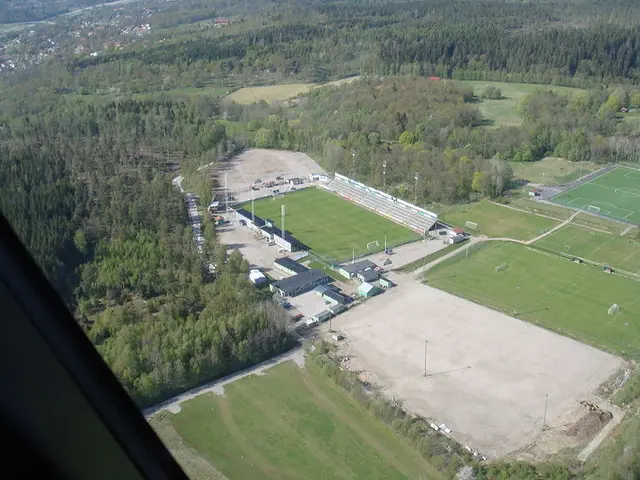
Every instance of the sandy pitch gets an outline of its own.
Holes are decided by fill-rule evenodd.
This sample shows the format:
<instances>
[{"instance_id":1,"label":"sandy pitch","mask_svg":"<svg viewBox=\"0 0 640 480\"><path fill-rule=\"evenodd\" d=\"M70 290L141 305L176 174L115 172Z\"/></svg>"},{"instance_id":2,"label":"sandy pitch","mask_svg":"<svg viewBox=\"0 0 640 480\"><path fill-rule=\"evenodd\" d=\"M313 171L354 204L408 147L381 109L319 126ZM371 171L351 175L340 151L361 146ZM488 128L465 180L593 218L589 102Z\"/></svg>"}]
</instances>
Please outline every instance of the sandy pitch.
<instances>
[{"instance_id":1,"label":"sandy pitch","mask_svg":"<svg viewBox=\"0 0 640 480\"><path fill-rule=\"evenodd\" d=\"M452 437L489 458L502 456L524 447L534 441L542 426L546 393L548 397L547 424L551 424L593 391L624 363L621 359L586 345L411 280L405 278L401 285L335 318L332 328L343 329L348 335L344 350L356 356L352 361L353 368L364 368L382 383L392 395L403 400L405 407L453 430ZM424 339L428 340L427 369L428 377L424 377Z\"/></svg>"}]
</instances>

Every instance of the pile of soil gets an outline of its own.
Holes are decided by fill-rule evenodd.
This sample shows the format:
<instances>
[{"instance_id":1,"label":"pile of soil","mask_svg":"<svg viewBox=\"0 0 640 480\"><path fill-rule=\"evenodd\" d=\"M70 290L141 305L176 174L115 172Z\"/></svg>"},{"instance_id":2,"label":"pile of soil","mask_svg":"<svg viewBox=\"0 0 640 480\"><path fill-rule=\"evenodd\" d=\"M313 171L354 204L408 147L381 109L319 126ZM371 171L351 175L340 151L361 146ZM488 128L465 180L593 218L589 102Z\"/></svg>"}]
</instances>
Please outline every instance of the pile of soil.
<instances>
[{"instance_id":1,"label":"pile of soil","mask_svg":"<svg viewBox=\"0 0 640 480\"><path fill-rule=\"evenodd\" d=\"M612 418L613 417L612 412L600 410L598 411L590 411L567 429L566 432L567 435L573 437L580 442L590 440L597 435Z\"/></svg>"}]
</instances>

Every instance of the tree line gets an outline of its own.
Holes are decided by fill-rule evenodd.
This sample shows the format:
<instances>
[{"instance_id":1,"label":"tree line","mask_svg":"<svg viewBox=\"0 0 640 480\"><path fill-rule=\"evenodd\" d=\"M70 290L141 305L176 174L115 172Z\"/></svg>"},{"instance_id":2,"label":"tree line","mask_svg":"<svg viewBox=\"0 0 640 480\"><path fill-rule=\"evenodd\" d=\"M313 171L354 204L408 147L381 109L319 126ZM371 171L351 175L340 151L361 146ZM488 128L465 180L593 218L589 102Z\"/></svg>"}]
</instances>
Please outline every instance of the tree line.
<instances>
[{"instance_id":1,"label":"tree line","mask_svg":"<svg viewBox=\"0 0 640 480\"><path fill-rule=\"evenodd\" d=\"M285 331L287 317L284 311L248 282L248 263L236 252L229 254L225 246L217 241L213 224L205 223L206 248L202 257L195 247L183 199L170 180L182 162L186 170L227 152L227 136L223 120L216 114L218 105L129 100L95 105L81 101L61 102L55 108L3 120L0 138L0 208L67 303L90 338L133 398L143 407L182 390L259 361L287 348L291 341ZM206 266L210 263L216 266L213 272Z\"/></svg>"}]
</instances>

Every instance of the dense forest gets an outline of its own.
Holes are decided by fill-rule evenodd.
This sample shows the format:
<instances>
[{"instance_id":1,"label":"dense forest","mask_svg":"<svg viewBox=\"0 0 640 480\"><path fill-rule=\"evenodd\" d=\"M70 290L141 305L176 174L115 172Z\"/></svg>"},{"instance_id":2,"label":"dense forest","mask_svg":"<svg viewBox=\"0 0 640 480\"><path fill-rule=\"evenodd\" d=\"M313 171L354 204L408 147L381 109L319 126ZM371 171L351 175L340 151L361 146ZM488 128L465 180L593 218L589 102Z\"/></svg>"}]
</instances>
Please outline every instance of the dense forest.
<instances>
[{"instance_id":1,"label":"dense forest","mask_svg":"<svg viewBox=\"0 0 640 480\"><path fill-rule=\"evenodd\" d=\"M639 73L639 5L629 1L594 2L579 0L570 3L555 1L507 2L498 0L468 1L392 1L372 0L367 2L306 0L299 2L276 2L261 10L265 3L258 2L256 17L237 15L238 26L228 31L200 30L175 36L157 34L163 41L127 51L113 51L94 57L68 58L67 69L89 89L105 88L105 84L88 73L99 71L113 82L126 62L145 73L155 88L168 86L157 81L169 77L171 86L185 86L187 81L201 85L224 80L231 84L256 82L256 78L285 80L293 77L310 81L357 74L407 74L464 79L494 79L563 84L583 87L603 82L637 81ZM203 2L191 2L192 10L205 17ZM217 12L225 12L224 4L212 4Z\"/></svg>"},{"instance_id":2,"label":"dense forest","mask_svg":"<svg viewBox=\"0 0 640 480\"><path fill-rule=\"evenodd\" d=\"M215 275L208 271L194 244L183 199L168 175L177 156L205 162L226 148L224 127L215 119L216 105L129 101L96 106L82 102L68 102L41 114L20 116L5 122L0 134L0 207L50 279L76 313L81 324L129 392L143 406L202 382L266 358L288 346L285 313L247 282L248 264L235 252L228 256L226 247L216 241L213 224L205 224L206 247L203 259L217 266Z\"/></svg>"},{"instance_id":3,"label":"dense forest","mask_svg":"<svg viewBox=\"0 0 640 480\"><path fill-rule=\"evenodd\" d=\"M524 125L487 128L477 105L478 99L469 87L461 83L436 81L418 77L386 77L367 77L343 86L318 89L286 105L268 105L264 102L243 108L241 117L246 128L244 143L258 147L302 150L314 153L330 171L337 171L382 188L393 194L422 204L464 202L482 196L500 196L512 181L511 162L533 162L548 156L562 157L571 161L616 162L637 162L640 137L634 126L617 118L622 106L640 107L640 91L631 86L621 86L615 89L597 88L568 94L556 93L542 87L523 98L518 107Z\"/></svg>"}]
</instances>

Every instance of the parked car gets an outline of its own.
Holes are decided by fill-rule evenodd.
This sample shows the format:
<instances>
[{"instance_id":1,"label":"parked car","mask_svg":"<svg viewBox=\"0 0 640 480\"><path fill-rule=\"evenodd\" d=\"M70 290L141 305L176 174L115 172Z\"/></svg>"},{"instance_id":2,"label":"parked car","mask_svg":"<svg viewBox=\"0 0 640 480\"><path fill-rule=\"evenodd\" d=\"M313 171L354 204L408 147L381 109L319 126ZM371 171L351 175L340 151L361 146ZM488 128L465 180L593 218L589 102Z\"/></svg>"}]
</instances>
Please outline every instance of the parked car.
<instances>
[{"instance_id":1,"label":"parked car","mask_svg":"<svg viewBox=\"0 0 640 480\"><path fill-rule=\"evenodd\" d=\"M301 312L293 317L293 321L296 322L300 321L304 316Z\"/></svg>"}]
</instances>

